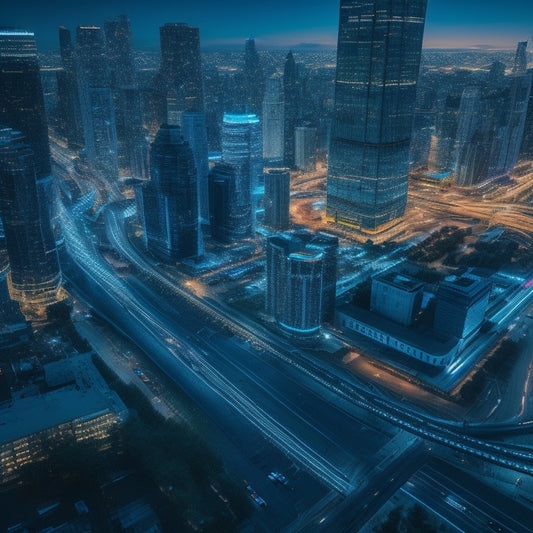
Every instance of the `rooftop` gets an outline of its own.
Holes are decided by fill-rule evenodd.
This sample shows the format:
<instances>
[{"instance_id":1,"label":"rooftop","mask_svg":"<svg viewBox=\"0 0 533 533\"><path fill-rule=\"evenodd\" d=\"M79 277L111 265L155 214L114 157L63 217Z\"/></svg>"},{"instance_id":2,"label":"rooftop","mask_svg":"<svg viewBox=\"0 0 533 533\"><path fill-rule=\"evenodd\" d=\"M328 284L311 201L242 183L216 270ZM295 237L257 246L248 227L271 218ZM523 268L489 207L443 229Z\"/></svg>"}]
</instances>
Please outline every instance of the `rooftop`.
<instances>
[{"instance_id":1,"label":"rooftop","mask_svg":"<svg viewBox=\"0 0 533 533\"><path fill-rule=\"evenodd\" d=\"M378 281L391 285L399 289L410 292L415 292L423 288L424 284L418 280L392 270L386 272L377 274L372 278Z\"/></svg>"},{"instance_id":2,"label":"rooftop","mask_svg":"<svg viewBox=\"0 0 533 533\"><path fill-rule=\"evenodd\" d=\"M90 418L106 412L112 412L119 413L127 409L116 393L110 389L91 362L90 355L84 354L67 360L71 365L71 369L76 379L76 384L67 386L47 393L13 400L0 408L0 445L9 442L17 440L24 437L73 420L85 417Z\"/></svg>"}]
</instances>

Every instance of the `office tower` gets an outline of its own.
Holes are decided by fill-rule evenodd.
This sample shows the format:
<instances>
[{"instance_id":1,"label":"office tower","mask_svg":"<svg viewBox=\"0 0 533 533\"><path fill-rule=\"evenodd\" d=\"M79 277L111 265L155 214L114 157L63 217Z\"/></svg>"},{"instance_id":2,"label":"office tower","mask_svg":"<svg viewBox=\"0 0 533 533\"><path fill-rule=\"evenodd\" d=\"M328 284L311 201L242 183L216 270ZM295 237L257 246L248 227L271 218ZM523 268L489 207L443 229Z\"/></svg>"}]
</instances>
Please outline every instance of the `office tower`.
<instances>
[{"instance_id":1,"label":"office tower","mask_svg":"<svg viewBox=\"0 0 533 533\"><path fill-rule=\"evenodd\" d=\"M515 74L522 74L526 72L527 68L527 49L528 41L518 43L513 66L512 73Z\"/></svg>"},{"instance_id":2,"label":"office tower","mask_svg":"<svg viewBox=\"0 0 533 533\"><path fill-rule=\"evenodd\" d=\"M179 126L162 125L150 149L150 166L151 180L136 190L143 196L137 203L143 208L145 239L148 250L161 260L171 262L199 256L201 247L198 214L198 201L197 178L193 154L188 143L183 139Z\"/></svg>"},{"instance_id":3,"label":"office tower","mask_svg":"<svg viewBox=\"0 0 533 533\"><path fill-rule=\"evenodd\" d=\"M370 310L405 326L410 326L420 311L423 297L423 283L403 274L393 271L386 271L388 272L376 274L372 278L371 299Z\"/></svg>"},{"instance_id":4,"label":"office tower","mask_svg":"<svg viewBox=\"0 0 533 533\"><path fill-rule=\"evenodd\" d=\"M288 230L289 222L290 192L290 173L289 169L268 169L265 173L264 177L265 181L264 204L264 225L271 228L280 231Z\"/></svg>"},{"instance_id":5,"label":"office tower","mask_svg":"<svg viewBox=\"0 0 533 533\"><path fill-rule=\"evenodd\" d=\"M295 145L294 141L295 129L298 123L299 115L300 88L299 84L297 67L291 50L287 55L284 67L283 82L284 114L284 165L289 168L293 169L295 164L294 155Z\"/></svg>"},{"instance_id":6,"label":"office tower","mask_svg":"<svg viewBox=\"0 0 533 533\"><path fill-rule=\"evenodd\" d=\"M24 136L33 153L36 177L38 182L49 177L51 172L50 161L50 153L48 141L48 130L35 40L33 32L22 30L6 28L0 28L0 124L7 126L21 132Z\"/></svg>"},{"instance_id":7,"label":"office tower","mask_svg":"<svg viewBox=\"0 0 533 533\"><path fill-rule=\"evenodd\" d=\"M214 166L210 172L208 177L209 199L209 218L210 230L212 238L220 242L229 244L239 240L243 236L238 233L243 226L240 220L239 206L235 202L235 188L237 176L236 169L230 165L219 163Z\"/></svg>"},{"instance_id":8,"label":"office tower","mask_svg":"<svg viewBox=\"0 0 533 533\"><path fill-rule=\"evenodd\" d=\"M37 185L36 167L33 151L21 133L10 128L1 128L0 133L0 211L5 235L5 239L10 265L10 272L8 280L11 298L24 305L33 304L45 306L54 303L60 299L61 279L57 253L52 236L49 217L43 213L47 210L41 205Z\"/></svg>"},{"instance_id":9,"label":"office tower","mask_svg":"<svg viewBox=\"0 0 533 533\"><path fill-rule=\"evenodd\" d=\"M468 273L451 281L445 281L440 284L437 296L433 330L442 337L455 337L459 339L465 339L477 331L483 322L485 312L487 308L490 291L490 283L486 280L472 274Z\"/></svg>"},{"instance_id":10,"label":"office tower","mask_svg":"<svg viewBox=\"0 0 533 533\"><path fill-rule=\"evenodd\" d=\"M324 313L324 298L329 299L326 305L331 306L330 292L331 287L325 277L333 259L336 273L336 248L333 256L329 236L316 236L309 232L302 231L295 233L286 233L268 237L266 245L266 271L267 285L265 305L266 312L274 317L283 332L290 336L298 338L312 337L318 333ZM326 314L330 315L332 310L328 309Z\"/></svg>"},{"instance_id":11,"label":"office tower","mask_svg":"<svg viewBox=\"0 0 533 533\"><path fill-rule=\"evenodd\" d=\"M207 135L205 115L203 112L184 112L181 117L181 128L183 137L189 144L194 156L195 165L197 170L198 188L199 210L201 220L205 223L209 223L209 204L208 181L209 166L208 153Z\"/></svg>"},{"instance_id":12,"label":"office tower","mask_svg":"<svg viewBox=\"0 0 533 533\"><path fill-rule=\"evenodd\" d=\"M452 163L454 156L460 100L459 96L445 89L437 98L436 109L436 122L434 134L431 139L430 151L428 159L428 171L435 174L444 174L450 172Z\"/></svg>"},{"instance_id":13,"label":"office tower","mask_svg":"<svg viewBox=\"0 0 533 533\"><path fill-rule=\"evenodd\" d=\"M124 14L114 19L106 20L104 27L107 59L110 70L111 88L113 94L117 140L117 154L119 167L123 173L128 173L135 177L146 178L148 174L148 163L147 158L148 150L147 133L143 128L142 105L141 96L138 86L134 62L131 28L129 20Z\"/></svg>"},{"instance_id":14,"label":"office tower","mask_svg":"<svg viewBox=\"0 0 533 533\"><path fill-rule=\"evenodd\" d=\"M245 112L249 114L255 114L259 116L262 110L262 105L265 89L265 83L264 74L258 53L256 49L254 38L250 38L245 41L244 76L244 88L246 107Z\"/></svg>"},{"instance_id":15,"label":"office tower","mask_svg":"<svg viewBox=\"0 0 533 533\"><path fill-rule=\"evenodd\" d=\"M84 145L83 128L78 87L77 70L75 52L71 37L71 32L66 28L60 25L59 30L59 38L61 59L63 68L57 72L58 126L60 132L67 140L70 148L77 149L81 149Z\"/></svg>"},{"instance_id":16,"label":"office tower","mask_svg":"<svg viewBox=\"0 0 533 533\"><path fill-rule=\"evenodd\" d=\"M407 201L409 150L427 0L402 0L394 2L379 0L364 2L357 0L341 0L335 90L335 105L330 148L327 187L327 215L330 220L372 233L377 232L403 215Z\"/></svg>"},{"instance_id":17,"label":"office tower","mask_svg":"<svg viewBox=\"0 0 533 533\"><path fill-rule=\"evenodd\" d=\"M465 88L462 94L460 103L454 153L455 153L455 159L453 164L453 168L456 172L459 165L459 160L462 152L467 143L471 140L479 124L480 116L481 96L481 92L479 88L470 86Z\"/></svg>"},{"instance_id":18,"label":"office tower","mask_svg":"<svg viewBox=\"0 0 533 533\"><path fill-rule=\"evenodd\" d=\"M312 172L316 170L316 158L317 136L317 129L313 127L305 126L295 128L295 165L297 169L306 172Z\"/></svg>"},{"instance_id":19,"label":"office tower","mask_svg":"<svg viewBox=\"0 0 533 533\"><path fill-rule=\"evenodd\" d=\"M261 124L256 115L244 115L224 114L222 129L222 161L235 167L237 176L235 187L235 202L241 208L240 227L240 234L251 236L255 219L255 213L252 205L257 205L257 197L256 190L262 181L263 171Z\"/></svg>"},{"instance_id":20,"label":"office tower","mask_svg":"<svg viewBox=\"0 0 533 533\"><path fill-rule=\"evenodd\" d=\"M102 174L105 179L113 182L118 176L117 139L113 98L111 88L111 76L106 54L104 34L101 28L96 26L78 26L76 34L77 49L79 90L85 141L85 151L90 165L94 171Z\"/></svg>"},{"instance_id":21,"label":"office tower","mask_svg":"<svg viewBox=\"0 0 533 533\"><path fill-rule=\"evenodd\" d=\"M167 111L167 100L176 100L175 107L180 111L204 111L204 105L201 64L199 29L183 23L168 23L160 28L161 58L160 70L156 80L156 85L155 89L158 93L160 100L160 121L166 122L168 118Z\"/></svg>"},{"instance_id":22,"label":"office tower","mask_svg":"<svg viewBox=\"0 0 533 533\"><path fill-rule=\"evenodd\" d=\"M274 75L267 80L266 85L265 94L262 107L263 141L263 157L266 165L275 166L283 164L284 146L284 111L283 90L282 77Z\"/></svg>"}]
</instances>

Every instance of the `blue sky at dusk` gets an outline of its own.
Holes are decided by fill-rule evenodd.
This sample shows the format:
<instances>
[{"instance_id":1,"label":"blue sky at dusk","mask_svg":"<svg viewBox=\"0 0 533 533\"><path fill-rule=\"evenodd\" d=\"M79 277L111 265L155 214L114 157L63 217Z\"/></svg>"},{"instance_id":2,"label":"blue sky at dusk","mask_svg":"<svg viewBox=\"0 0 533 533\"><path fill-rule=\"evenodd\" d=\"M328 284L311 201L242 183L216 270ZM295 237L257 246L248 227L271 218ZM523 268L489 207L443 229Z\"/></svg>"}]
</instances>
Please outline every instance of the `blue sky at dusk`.
<instances>
[{"instance_id":1,"label":"blue sky at dusk","mask_svg":"<svg viewBox=\"0 0 533 533\"><path fill-rule=\"evenodd\" d=\"M57 25L63 25L73 30L78 24L102 24L105 18L124 12L130 17L136 48L157 48L159 43L158 27L166 22L184 22L200 27L202 46L239 45L250 35L255 36L259 46L293 46L299 43L315 43L332 45L336 44L339 0L273 0L257 2L250 0L178 0L173 2L158 0L145 1L133 0L108 1L103 0L55 1L30 0L21 2L3 2L0 8L0 20L2 24L35 30L40 48L57 48ZM425 47L472 47L487 45L499 48L514 48L518 40L533 39L533 0L512 0L505 2L498 0L429 0L425 36Z\"/></svg>"}]
</instances>

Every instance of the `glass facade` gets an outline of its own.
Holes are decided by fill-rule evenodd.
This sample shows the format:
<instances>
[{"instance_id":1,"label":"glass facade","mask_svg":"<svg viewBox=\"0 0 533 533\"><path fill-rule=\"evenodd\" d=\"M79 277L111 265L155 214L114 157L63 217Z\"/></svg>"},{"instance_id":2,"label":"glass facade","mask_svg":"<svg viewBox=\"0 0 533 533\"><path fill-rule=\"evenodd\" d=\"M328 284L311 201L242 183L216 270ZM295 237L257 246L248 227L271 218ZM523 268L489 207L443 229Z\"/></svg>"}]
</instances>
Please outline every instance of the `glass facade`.
<instances>
[{"instance_id":1,"label":"glass facade","mask_svg":"<svg viewBox=\"0 0 533 533\"><path fill-rule=\"evenodd\" d=\"M330 220L372 232L403 215L407 201L409 152L417 80L420 61L427 0L341 0L337 58L337 69L335 89L335 106L330 146L327 191L327 215Z\"/></svg>"}]
</instances>

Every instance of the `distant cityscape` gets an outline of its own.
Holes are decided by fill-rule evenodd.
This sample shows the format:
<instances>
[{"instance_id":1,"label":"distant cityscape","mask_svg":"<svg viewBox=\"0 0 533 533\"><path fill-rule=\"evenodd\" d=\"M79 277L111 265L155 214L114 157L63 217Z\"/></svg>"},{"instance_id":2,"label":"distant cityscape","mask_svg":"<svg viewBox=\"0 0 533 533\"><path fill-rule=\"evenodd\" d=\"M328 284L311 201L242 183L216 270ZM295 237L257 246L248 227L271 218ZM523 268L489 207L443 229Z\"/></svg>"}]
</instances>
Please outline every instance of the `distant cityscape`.
<instances>
[{"instance_id":1,"label":"distant cityscape","mask_svg":"<svg viewBox=\"0 0 533 533\"><path fill-rule=\"evenodd\" d=\"M427 1L340 0L337 46L261 47L261 39L244 38L240 50L202 46L202 27L161 20L159 51L134 49L130 18L125 14L58 29L56 50L42 52L34 29L0 26L0 527L6 533L309 532L351 533L524 532L533 531L533 60L527 41L517 39L516 49L423 49Z\"/></svg>"}]
</instances>

